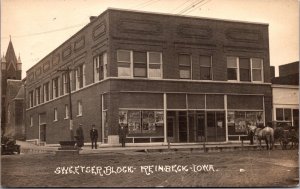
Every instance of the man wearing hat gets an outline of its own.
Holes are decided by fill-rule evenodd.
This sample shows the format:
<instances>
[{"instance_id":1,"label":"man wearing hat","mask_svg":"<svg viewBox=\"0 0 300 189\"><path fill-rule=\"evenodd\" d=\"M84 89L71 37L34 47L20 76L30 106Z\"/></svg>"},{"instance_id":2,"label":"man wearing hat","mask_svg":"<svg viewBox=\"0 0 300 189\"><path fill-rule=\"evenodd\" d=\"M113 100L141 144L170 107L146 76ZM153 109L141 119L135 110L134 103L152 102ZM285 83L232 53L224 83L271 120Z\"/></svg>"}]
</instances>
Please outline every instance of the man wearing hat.
<instances>
[{"instance_id":1,"label":"man wearing hat","mask_svg":"<svg viewBox=\"0 0 300 189\"><path fill-rule=\"evenodd\" d=\"M90 136L92 144L92 150L94 147L95 145L95 149L97 149L97 145L98 133L97 129L95 129L95 125L93 123L92 128L90 131Z\"/></svg>"},{"instance_id":2,"label":"man wearing hat","mask_svg":"<svg viewBox=\"0 0 300 189\"><path fill-rule=\"evenodd\" d=\"M79 124L79 126L76 131L76 135L77 143L78 148L81 149L81 148L84 144L84 136L82 126L82 124Z\"/></svg>"}]
</instances>

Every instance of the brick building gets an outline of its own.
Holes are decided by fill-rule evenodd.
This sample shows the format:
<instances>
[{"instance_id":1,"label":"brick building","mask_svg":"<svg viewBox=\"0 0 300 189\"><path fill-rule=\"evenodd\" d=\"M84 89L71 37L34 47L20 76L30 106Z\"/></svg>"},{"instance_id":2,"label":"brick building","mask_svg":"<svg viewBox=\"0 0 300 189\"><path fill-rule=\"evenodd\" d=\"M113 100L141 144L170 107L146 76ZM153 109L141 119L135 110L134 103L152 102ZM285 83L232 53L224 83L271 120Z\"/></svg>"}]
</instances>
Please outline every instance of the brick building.
<instances>
[{"instance_id":1,"label":"brick building","mask_svg":"<svg viewBox=\"0 0 300 189\"><path fill-rule=\"evenodd\" d=\"M174 142L226 142L240 139L245 133L246 124L253 125L264 124L272 119L272 103L270 75L268 25L264 24L162 14L112 9L108 9L97 17L91 17L91 22L27 71L26 91L27 101L26 117L27 139L36 139L44 141L48 144L56 144L61 140L69 140L69 127L68 74L57 70L65 70L68 66L72 71L70 72L73 121L76 130L78 123L82 123L86 141L89 140L89 132L91 124L95 124L100 134L100 142L111 144L118 143L118 129L121 124L128 126L128 143L166 143L168 139Z\"/></svg>"},{"instance_id":2,"label":"brick building","mask_svg":"<svg viewBox=\"0 0 300 189\"><path fill-rule=\"evenodd\" d=\"M297 129L299 128L299 60L298 62L294 62L282 65L279 66L279 76L272 79L272 86L273 108L273 120L279 124L283 123L287 123L293 126Z\"/></svg>"},{"instance_id":3,"label":"brick building","mask_svg":"<svg viewBox=\"0 0 300 189\"><path fill-rule=\"evenodd\" d=\"M10 39L8 46L5 56L3 55L1 59L1 130L2 134L5 134L7 125L11 123L8 123L9 119L10 120L7 115L10 102L17 94L20 88L22 81L21 82L22 67L22 63L19 55L18 59L17 59L12 42Z\"/></svg>"}]
</instances>

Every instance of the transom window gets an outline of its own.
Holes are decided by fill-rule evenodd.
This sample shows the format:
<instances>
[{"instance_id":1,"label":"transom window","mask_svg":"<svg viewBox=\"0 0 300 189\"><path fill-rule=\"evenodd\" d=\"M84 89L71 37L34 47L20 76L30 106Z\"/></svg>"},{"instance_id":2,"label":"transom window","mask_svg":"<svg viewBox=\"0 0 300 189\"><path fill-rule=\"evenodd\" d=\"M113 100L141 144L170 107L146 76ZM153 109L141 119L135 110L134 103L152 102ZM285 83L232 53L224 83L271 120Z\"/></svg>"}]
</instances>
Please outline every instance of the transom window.
<instances>
[{"instance_id":1,"label":"transom window","mask_svg":"<svg viewBox=\"0 0 300 189\"><path fill-rule=\"evenodd\" d=\"M191 79L191 56L188 54L179 54L178 60L179 62L179 71L180 79Z\"/></svg>"}]
</instances>

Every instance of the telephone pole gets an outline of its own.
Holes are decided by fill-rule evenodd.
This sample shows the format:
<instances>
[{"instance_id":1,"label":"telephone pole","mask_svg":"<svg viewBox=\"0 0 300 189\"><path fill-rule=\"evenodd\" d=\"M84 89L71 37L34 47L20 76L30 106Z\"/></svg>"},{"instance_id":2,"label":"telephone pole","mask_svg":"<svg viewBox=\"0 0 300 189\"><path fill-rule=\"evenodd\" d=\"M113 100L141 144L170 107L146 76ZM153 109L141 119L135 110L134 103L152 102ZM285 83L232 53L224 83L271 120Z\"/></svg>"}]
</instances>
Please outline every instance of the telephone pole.
<instances>
[{"instance_id":1,"label":"telephone pole","mask_svg":"<svg viewBox=\"0 0 300 189\"><path fill-rule=\"evenodd\" d=\"M71 69L68 67L65 69L60 69L56 71L62 71L66 73L67 75L68 90L69 96L68 94L69 100L69 108L70 106L69 115L70 113L69 117L69 121L70 137L71 141L74 141L74 137L73 122L72 106L71 89L71 84L70 73Z\"/></svg>"}]
</instances>

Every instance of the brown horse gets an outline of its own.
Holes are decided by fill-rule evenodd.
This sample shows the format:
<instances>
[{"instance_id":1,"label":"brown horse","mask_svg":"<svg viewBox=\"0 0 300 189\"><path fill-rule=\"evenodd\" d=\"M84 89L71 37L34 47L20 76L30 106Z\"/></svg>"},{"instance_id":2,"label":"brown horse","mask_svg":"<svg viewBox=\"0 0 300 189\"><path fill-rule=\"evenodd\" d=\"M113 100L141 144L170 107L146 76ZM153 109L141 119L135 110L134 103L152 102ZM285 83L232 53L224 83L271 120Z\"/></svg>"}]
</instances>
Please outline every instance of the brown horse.
<instances>
[{"instance_id":1,"label":"brown horse","mask_svg":"<svg viewBox=\"0 0 300 189\"><path fill-rule=\"evenodd\" d=\"M261 149L261 140L265 140L267 148L267 150L272 150L274 145L274 129L268 126L267 126L263 128L259 128L255 126L249 127L250 131L254 133L254 137L258 140L260 149Z\"/></svg>"}]
</instances>

